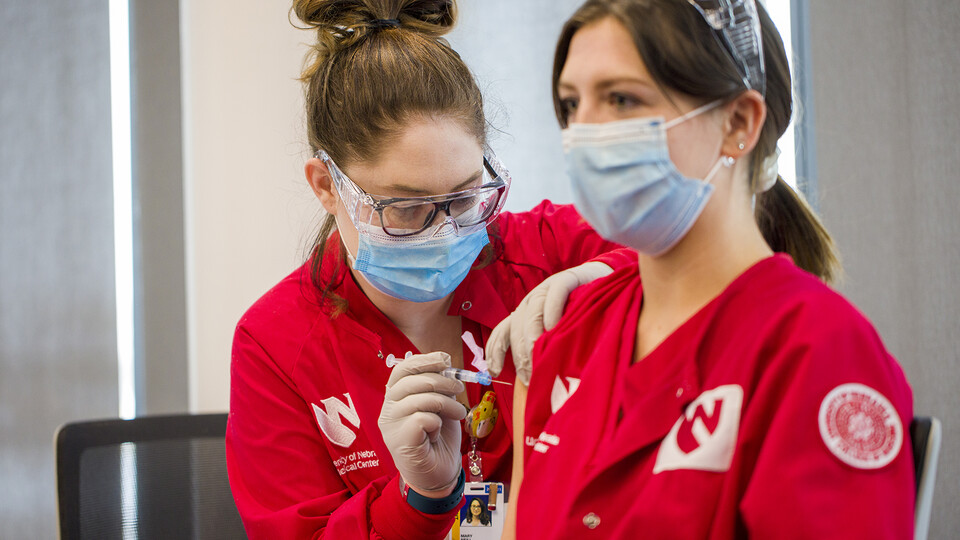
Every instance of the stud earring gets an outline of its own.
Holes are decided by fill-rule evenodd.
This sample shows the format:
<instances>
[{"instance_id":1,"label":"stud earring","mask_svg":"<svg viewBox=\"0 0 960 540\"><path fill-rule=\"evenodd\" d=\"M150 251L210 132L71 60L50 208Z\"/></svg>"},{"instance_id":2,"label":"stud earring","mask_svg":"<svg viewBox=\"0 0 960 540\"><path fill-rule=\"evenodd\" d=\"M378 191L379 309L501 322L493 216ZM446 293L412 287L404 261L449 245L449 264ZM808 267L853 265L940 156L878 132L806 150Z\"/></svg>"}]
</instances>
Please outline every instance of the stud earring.
<instances>
[{"instance_id":1,"label":"stud earring","mask_svg":"<svg viewBox=\"0 0 960 540\"><path fill-rule=\"evenodd\" d=\"M745 143L741 141L741 142L738 143L738 149L740 150L744 150L745 148Z\"/></svg>"}]
</instances>

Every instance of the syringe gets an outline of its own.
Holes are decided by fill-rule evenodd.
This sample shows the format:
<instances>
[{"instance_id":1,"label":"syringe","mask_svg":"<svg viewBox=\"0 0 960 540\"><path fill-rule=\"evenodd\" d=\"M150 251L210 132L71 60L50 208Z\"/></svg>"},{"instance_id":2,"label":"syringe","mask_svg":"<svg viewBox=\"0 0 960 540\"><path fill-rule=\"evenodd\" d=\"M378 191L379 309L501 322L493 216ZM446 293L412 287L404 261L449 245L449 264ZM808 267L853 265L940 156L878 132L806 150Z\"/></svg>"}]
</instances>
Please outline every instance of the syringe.
<instances>
[{"instance_id":1,"label":"syringe","mask_svg":"<svg viewBox=\"0 0 960 540\"><path fill-rule=\"evenodd\" d=\"M488 385L495 383L511 385L511 383L492 379L492 378L488 372L477 372L449 367L440 372L443 376L465 382L478 383L482 385Z\"/></svg>"}]
</instances>

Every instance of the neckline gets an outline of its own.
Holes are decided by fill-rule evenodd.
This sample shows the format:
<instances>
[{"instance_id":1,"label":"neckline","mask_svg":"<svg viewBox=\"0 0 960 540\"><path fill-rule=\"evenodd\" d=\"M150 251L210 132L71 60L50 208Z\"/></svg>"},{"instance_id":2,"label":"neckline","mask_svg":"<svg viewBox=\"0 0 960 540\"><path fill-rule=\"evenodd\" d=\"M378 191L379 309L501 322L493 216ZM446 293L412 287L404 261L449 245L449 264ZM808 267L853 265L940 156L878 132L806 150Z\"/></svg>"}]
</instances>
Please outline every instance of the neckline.
<instances>
[{"instance_id":1,"label":"neckline","mask_svg":"<svg viewBox=\"0 0 960 540\"><path fill-rule=\"evenodd\" d=\"M655 347L640 359L633 361L633 353L636 349L636 341L639 336L639 330L634 331L633 339L628 366L638 365L650 358L660 354L661 350L667 347L693 324L715 310L721 301L738 293L745 288L753 281L751 277L767 265L778 264L783 260L792 264L792 260L789 255L781 253L774 254L759 260L745 270L733 280L716 295L697 310L682 323L678 326ZM642 290L642 273L641 276L641 293L640 306L641 312L643 303Z\"/></svg>"}]
</instances>

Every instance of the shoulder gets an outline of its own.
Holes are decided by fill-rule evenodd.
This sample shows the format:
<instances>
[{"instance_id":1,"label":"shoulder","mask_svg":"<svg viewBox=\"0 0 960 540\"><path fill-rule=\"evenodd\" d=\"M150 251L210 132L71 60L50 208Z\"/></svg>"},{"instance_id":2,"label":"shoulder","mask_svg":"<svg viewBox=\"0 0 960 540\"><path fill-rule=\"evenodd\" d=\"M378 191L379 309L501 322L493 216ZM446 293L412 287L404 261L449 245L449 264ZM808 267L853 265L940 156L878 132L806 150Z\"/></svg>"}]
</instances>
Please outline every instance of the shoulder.
<instances>
[{"instance_id":1,"label":"shoulder","mask_svg":"<svg viewBox=\"0 0 960 540\"><path fill-rule=\"evenodd\" d=\"M566 261L564 246L578 244L578 238L574 232L583 220L571 205L555 205L546 199L531 210L523 212L504 212L487 229L495 255L491 262L479 269L488 274L501 287L506 288L508 295L519 295L517 302L530 290L553 273L586 260Z\"/></svg>"},{"instance_id":2,"label":"shoulder","mask_svg":"<svg viewBox=\"0 0 960 540\"><path fill-rule=\"evenodd\" d=\"M753 293L744 299L746 303L753 303L764 306L771 323L777 326L780 334L817 340L832 336L852 334L879 340L877 333L865 315L847 299L814 276L795 266L787 256L776 256L758 268L754 278Z\"/></svg>"},{"instance_id":3,"label":"shoulder","mask_svg":"<svg viewBox=\"0 0 960 540\"><path fill-rule=\"evenodd\" d=\"M251 305L237 323L234 336L234 362L242 361L248 356L241 353L251 346L266 352L277 361L283 359L295 359L295 355L289 353L298 351L307 337L320 321L328 318L321 308L320 299L310 277L310 266L308 262L290 274L270 289Z\"/></svg>"},{"instance_id":4,"label":"shoulder","mask_svg":"<svg viewBox=\"0 0 960 540\"><path fill-rule=\"evenodd\" d=\"M814 276L796 267L788 256L776 255L758 263L742 274L713 302L706 308L706 317L701 318L703 337L712 336L727 344L763 344L770 351L782 351L794 349L819 350L843 343L857 343L861 349L869 349L886 354L879 337L869 320L852 303Z\"/></svg>"},{"instance_id":5,"label":"shoulder","mask_svg":"<svg viewBox=\"0 0 960 540\"><path fill-rule=\"evenodd\" d=\"M570 295L562 318L555 329L561 330L574 328L588 321L601 321L621 316L622 310L609 311L615 306L624 307L642 293L638 261L635 259L614 270L611 274L575 289Z\"/></svg>"},{"instance_id":6,"label":"shoulder","mask_svg":"<svg viewBox=\"0 0 960 540\"><path fill-rule=\"evenodd\" d=\"M888 397L899 410L909 410L912 399L911 390L901 367L885 346L880 336L867 317L848 300L815 277L794 266L787 257L769 264L756 278L751 293L730 301L726 311L729 316L716 318L711 332L720 340L748 344L753 350L761 368L771 370L769 379L787 388L802 384L803 394L821 401L835 389L849 385L862 385Z\"/></svg>"},{"instance_id":7,"label":"shoulder","mask_svg":"<svg viewBox=\"0 0 960 540\"><path fill-rule=\"evenodd\" d=\"M239 320L238 327L254 330L265 327L275 327L277 322L289 322L300 319L305 315L320 310L318 296L310 278L308 262L294 271L272 287L251 305Z\"/></svg>"},{"instance_id":8,"label":"shoulder","mask_svg":"<svg viewBox=\"0 0 960 540\"><path fill-rule=\"evenodd\" d=\"M593 230L571 204L555 204L548 200L544 200L528 211L520 212L503 212L494 224L494 233L504 241L504 249L519 248L528 251L535 245L531 241L541 242L575 241L575 236Z\"/></svg>"},{"instance_id":9,"label":"shoulder","mask_svg":"<svg viewBox=\"0 0 960 540\"><path fill-rule=\"evenodd\" d=\"M544 221L556 221L576 224L584 221L570 204L557 204L545 199L528 211L518 212L502 212L497 222L506 232L516 228L540 227Z\"/></svg>"},{"instance_id":10,"label":"shoulder","mask_svg":"<svg viewBox=\"0 0 960 540\"><path fill-rule=\"evenodd\" d=\"M631 324L631 314L640 298L641 288L638 263L634 262L616 269L613 273L578 288L570 295L562 317L556 327L546 332L535 345L533 361L540 364L571 361L584 362L586 358L606 353L608 348L619 341L619 335L624 325ZM558 364L549 369L565 367Z\"/></svg>"}]
</instances>

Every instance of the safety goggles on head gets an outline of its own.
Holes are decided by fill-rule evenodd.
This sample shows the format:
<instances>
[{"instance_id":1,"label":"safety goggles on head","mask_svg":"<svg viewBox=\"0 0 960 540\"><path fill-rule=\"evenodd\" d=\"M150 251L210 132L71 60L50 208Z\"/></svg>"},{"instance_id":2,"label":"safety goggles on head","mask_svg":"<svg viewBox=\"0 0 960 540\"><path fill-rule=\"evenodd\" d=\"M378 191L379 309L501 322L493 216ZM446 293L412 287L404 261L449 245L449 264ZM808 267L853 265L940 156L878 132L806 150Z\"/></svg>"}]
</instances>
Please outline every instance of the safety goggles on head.
<instances>
[{"instance_id":1,"label":"safety goggles on head","mask_svg":"<svg viewBox=\"0 0 960 540\"><path fill-rule=\"evenodd\" d=\"M354 225L360 230L364 224L381 228L387 235L395 237L409 237L426 231L432 234L438 233L444 225L449 224L457 235L464 236L484 227L498 216L506 199L511 181L510 175L490 150L486 151L483 158L482 176L479 186L452 193L433 196L415 197L387 197L368 194L348 177L333 161L325 151L319 149L316 156L326 164L331 173L336 188Z\"/></svg>"},{"instance_id":2,"label":"safety goggles on head","mask_svg":"<svg viewBox=\"0 0 960 540\"><path fill-rule=\"evenodd\" d=\"M711 28L713 28L722 39L722 44L736 65L747 88L753 89L765 95L765 74L760 23L755 0L688 0L700 13Z\"/></svg>"}]
</instances>

